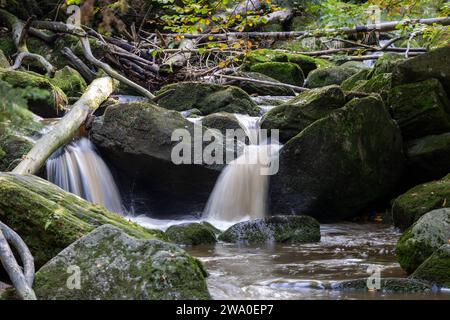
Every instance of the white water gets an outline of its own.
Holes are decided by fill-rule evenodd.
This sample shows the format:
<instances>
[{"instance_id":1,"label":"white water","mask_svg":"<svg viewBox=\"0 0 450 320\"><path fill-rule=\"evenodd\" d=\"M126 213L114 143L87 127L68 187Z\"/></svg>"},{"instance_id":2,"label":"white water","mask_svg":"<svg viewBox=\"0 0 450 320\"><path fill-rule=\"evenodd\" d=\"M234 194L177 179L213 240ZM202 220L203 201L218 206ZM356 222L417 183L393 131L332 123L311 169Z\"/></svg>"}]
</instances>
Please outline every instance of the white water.
<instances>
[{"instance_id":1,"label":"white water","mask_svg":"<svg viewBox=\"0 0 450 320\"><path fill-rule=\"evenodd\" d=\"M249 139L250 144L244 148L242 155L228 164L219 177L211 194L203 213L203 217L209 220L217 221L234 222L251 219L264 218L267 214L267 202L269 182L269 176L263 173L263 167L266 167L270 160L279 149L279 144L267 144L267 141L262 139L259 128L260 118L245 115L235 114Z\"/></svg>"},{"instance_id":2,"label":"white water","mask_svg":"<svg viewBox=\"0 0 450 320\"><path fill-rule=\"evenodd\" d=\"M47 179L65 190L75 194L91 202L102 205L114 212L119 213L123 213L123 208L120 194L109 169L105 163L96 152L92 143L87 138L83 138L68 145L62 150L57 151L46 163Z\"/></svg>"}]
</instances>

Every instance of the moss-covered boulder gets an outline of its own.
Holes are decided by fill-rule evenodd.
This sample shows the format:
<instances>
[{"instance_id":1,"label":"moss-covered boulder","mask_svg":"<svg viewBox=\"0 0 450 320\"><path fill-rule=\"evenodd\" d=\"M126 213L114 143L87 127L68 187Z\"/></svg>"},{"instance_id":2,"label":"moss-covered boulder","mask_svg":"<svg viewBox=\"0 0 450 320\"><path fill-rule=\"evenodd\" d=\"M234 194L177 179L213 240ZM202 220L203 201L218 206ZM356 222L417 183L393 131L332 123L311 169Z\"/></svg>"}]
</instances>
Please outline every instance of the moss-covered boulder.
<instances>
[{"instance_id":1,"label":"moss-covered boulder","mask_svg":"<svg viewBox=\"0 0 450 320\"><path fill-rule=\"evenodd\" d=\"M348 91L351 91L359 81L363 81L367 80L370 70L368 69L363 69L351 76L341 83L342 90Z\"/></svg>"},{"instance_id":2,"label":"moss-covered boulder","mask_svg":"<svg viewBox=\"0 0 450 320\"><path fill-rule=\"evenodd\" d=\"M351 90L359 92L370 93L376 93L380 94L382 98L386 101L388 97L389 92L391 88L391 83L392 73L381 73L372 77L368 80L364 81L365 80L357 81Z\"/></svg>"},{"instance_id":3,"label":"moss-covered boulder","mask_svg":"<svg viewBox=\"0 0 450 320\"><path fill-rule=\"evenodd\" d=\"M276 96L292 96L296 93L290 88L272 85L268 85L254 82L246 81L236 81L235 85L239 87L249 94L253 94L267 96L265 95ZM236 75L242 77L257 80L273 82L274 83L280 83L280 81L258 72L241 72Z\"/></svg>"},{"instance_id":4,"label":"moss-covered boulder","mask_svg":"<svg viewBox=\"0 0 450 320\"><path fill-rule=\"evenodd\" d=\"M308 88L315 88L322 87L335 84L336 85L341 85L344 81L360 71L360 69L349 67L338 66L336 67L331 67L327 68L317 69L309 73L308 78L307 76L306 83Z\"/></svg>"},{"instance_id":5,"label":"moss-covered boulder","mask_svg":"<svg viewBox=\"0 0 450 320\"><path fill-rule=\"evenodd\" d=\"M0 68L9 68L10 66L9 60L7 58L1 49L0 50Z\"/></svg>"},{"instance_id":6,"label":"moss-covered boulder","mask_svg":"<svg viewBox=\"0 0 450 320\"><path fill-rule=\"evenodd\" d=\"M216 242L216 238L215 234L211 229L204 225L200 223L183 223L185 224L174 225L170 227L166 230L166 234L169 239L170 240L175 243L185 245L191 245L212 244Z\"/></svg>"},{"instance_id":7,"label":"moss-covered boulder","mask_svg":"<svg viewBox=\"0 0 450 320\"><path fill-rule=\"evenodd\" d=\"M219 240L226 242L237 243L241 242L248 243L262 243L266 242L287 243L310 243L320 241L320 225L314 218L302 215L296 216L286 216L280 215L263 219L259 219L237 223L219 235Z\"/></svg>"},{"instance_id":8,"label":"moss-covered boulder","mask_svg":"<svg viewBox=\"0 0 450 320\"><path fill-rule=\"evenodd\" d=\"M391 53L384 53L382 56L377 59L374 65L369 74L369 78L374 77L380 74L388 73L392 73L394 68L395 64L405 59L402 55Z\"/></svg>"},{"instance_id":9,"label":"moss-covered boulder","mask_svg":"<svg viewBox=\"0 0 450 320\"><path fill-rule=\"evenodd\" d=\"M67 97L62 90L46 77L32 72L26 72L15 70L0 69L0 80L10 84L13 88L25 90L23 97L27 100L29 109L36 114L45 117L52 117L61 116L63 108L67 103Z\"/></svg>"},{"instance_id":10,"label":"moss-covered boulder","mask_svg":"<svg viewBox=\"0 0 450 320\"><path fill-rule=\"evenodd\" d=\"M280 151L278 173L271 177L271 185L270 192L272 212L287 212L310 215L320 220L339 220L355 216L360 210L372 202L386 196L392 192L402 173L404 161L400 131L380 100L373 96L360 99L353 99L344 107L313 123L287 142Z\"/></svg>"},{"instance_id":11,"label":"moss-covered boulder","mask_svg":"<svg viewBox=\"0 0 450 320\"><path fill-rule=\"evenodd\" d=\"M401 267L409 273L413 272L442 245L447 244L450 237L450 208L445 208L441 209L437 209L429 212L424 215L408 229L403 234L398 241L396 247L396 254Z\"/></svg>"},{"instance_id":12,"label":"moss-covered boulder","mask_svg":"<svg viewBox=\"0 0 450 320\"><path fill-rule=\"evenodd\" d=\"M244 69L249 70L251 66L259 63L274 62L290 62L298 65L306 77L309 73L309 72L319 67L322 67L328 64L326 60L314 58L304 55L291 53L287 51L279 51L267 49L259 49L250 52L246 57L244 63Z\"/></svg>"},{"instance_id":13,"label":"moss-covered boulder","mask_svg":"<svg viewBox=\"0 0 450 320\"><path fill-rule=\"evenodd\" d=\"M438 135L430 135L422 138L411 140L405 143L405 147L407 159L407 168L409 180L418 183L438 179L450 172L450 132L449 132Z\"/></svg>"},{"instance_id":14,"label":"moss-covered boulder","mask_svg":"<svg viewBox=\"0 0 450 320\"><path fill-rule=\"evenodd\" d=\"M239 88L231 86L226 86L201 82L178 82L163 87L157 94L168 93L158 101L158 105L164 108L174 110L181 111L196 108L206 115L211 113L220 112L239 113L253 115L259 115L259 109L246 92Z\"/></svg>"},{"instance_id":15,"label":"moss-covered boulder","mask_svg":"<svg viewBox=\"0 0 450 320\"><path fill-rule=\"evenodd\" d=\"M450 102L440 82L436 79L429 79L421 82L402 85L392 88L389 94L388 103L392 107L394 117L397 121L402 131L402 134L405 140L417 138L432 134L438 134L450 131Z\"/></svg>"},{"instance_id":16,"label":"moss-covered boulder","mask_svg":"<svg viewBox=\"0 0 450 320\"><path fill-rule=\"evenodd\" d=\"M0 151L0 171L10 171L21 161L23 156L27 154L29 150L33 147L34 143L30 138L18 133L14 133L13 131L9 130L2 134L0 128Z\"/></svg>"},{"instance_id":17,"label":"moss-covered boulder","mask_svg":"<svg viewBox=\"0 0 450 320\"><path fill-rule=\"evenodd\" d=\"M318 88L303 92L291 100L280 106L275 107L266 113L262 119L261 126L264 129L278 129L280 140L283 144L300 132L309 125L315 121L324 117L334 110L341 107L345 104L345 97L343 92L338 85L334 85L321 88Z\"/></svg>"},{"instance_id":18,"label":"moss-covered boulder","mask_svg":"<svg viewBox=\"0 0 450 320\"><path fill-rule=\"evenodd\" d=\"M305 78L303 72L299 66L293 63L287 62L266 62L256 64L250 67L250 71L260 73L284 83L299 86L303 86L304 80Z\"/></svg>"},{"instance_id":19,"label":"moss-covered boulder","mask_svg":"<svg viewBox=\"0 0 450 320\"><path fill-rule=\"evenodd\" d=\"M87 85L85 81L79 72L68 66L56 71L54 76L50 81L66 93L65 94L70 97L78 97L82 95L86 89Z\"/></svg>"},{"instance_id":20,"label":"moss-covered boulder","mask_svg":"<svg viewBox=\"0 0 450 320\"><path fill-rule=\"evenodd\" d=\"M33 254L37 267L41 266L70 244L99 226L105 224L111 224L116 226L133 236L140 238L160 238L162 233L145 229L102 207L91 203L61 189L55 185L35 176L29 175L18 175L10 173L0 173L0 220L21 235Z\"/></svg>"},{"instance_id":21,"label":"moss-covered boulder","mask_svg":"<svg viewBox=\"0 0 450 320\"><path fill-rule=\"evenodd\" d=\"M438 249L427 259L417 268L411 276L412 278L426 281L436 285L440 287L450 288L450 244L445 244Z\"/></svg>"},{"instance_id":22,"label":"moss-covered boulder","mask_svg":"<svg viewBox=\"0 0 450 320\"><path fill-rule=\"evenodd\" d=\"M421 81L432 78L438 79L442 84L446 92L450 96L450 46L445 46L445 47L437 49L427 53L396 63L393 69L393 77L392 81L394 86L407 83Z\"/></svg>"},{"instance_id":23,"label":"moss-covered boulder","mask_svg":"<svg viewBox=\"0 0 450 320\"><path fill-rule=\"evenodd\" d=\"M393 202L392 211L394 224L401 229L404 230L410 226L426 213L438 208L450 207L450 174L440 180L428 182L414 187L398 197Z\"/></svg>"},{"instance_id":24,"label":"moss-covered boulder","mask_svg":"<svg viewBox=\"0 0 450 320\"><path fill-rule=\"evenodd\" d=\"M419 280L414 279L402 278L388 278L382 277L380 280L380 288L379 292L386 293L414 293L431 292L432 288L429 284ZM331 284L331 289L335 290L348 291L368 291L367 282L367 278L363 278L361 279L355 279L338 281Z\"/></svg>"},{"instance_id":25,"label":"moss-covered boulder","mask_svg":"<svg viewBox=\"0 0 450 320\"><path fill-rule=\"evenodd\" d=\"M219 130L225 136L227 128L234 130L238 129L242 129L236 115L225 112L221 112L219 113L214 113L206 116L201 119L201 122L203 126L210 128Z\"/></svg>"},{"instance_id":26,"label":"moss-covered boulder","mask_svg":"<svg viewBox=\"0 0 450 320\"><path fill-rule=\"evenodd\" d=\"M210 299L205 279L205 272L200 262L175 245L156 240L142 240L131 237L116 227L109 225L105 225L98 228L69 246L42 267L36 274L34 289L38 299L57 300L153 300ZM69 278L76 273L80 276L80 286L69 289L67 284L77 284Z\"/></svg>"}]
</instances>

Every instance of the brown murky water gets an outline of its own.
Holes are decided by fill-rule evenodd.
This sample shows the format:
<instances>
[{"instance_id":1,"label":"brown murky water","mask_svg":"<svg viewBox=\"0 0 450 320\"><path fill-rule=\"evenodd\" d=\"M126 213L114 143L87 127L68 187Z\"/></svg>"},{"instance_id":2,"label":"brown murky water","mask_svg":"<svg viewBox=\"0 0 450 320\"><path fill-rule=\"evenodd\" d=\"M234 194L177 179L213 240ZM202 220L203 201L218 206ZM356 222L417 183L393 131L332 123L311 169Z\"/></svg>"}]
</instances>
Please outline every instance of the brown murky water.
<instances>
[{"instance_id":1,"label":"brown murky water","mask_svg":"<svg viewBox=\"0 0 450 320\"><path fill-rule=\"evenodd\" d=\"M320 243L299 245L267 245L251 246L219 243L213 246L198 246L185 249L201 260L209 273L208 286L214 299L370 299L450 299L450 292L414 294L401 294L373 292L327 290L322 287L325 283L337 280L351 279L368 277L367 269L370 265L382 268L381 277L402 277L406 276L395 259L394 246L400 234L392 227L384 225L370 224L340 223L342 224L322 225L321 229L322 239Z\"/></svg>"}]
</instances>

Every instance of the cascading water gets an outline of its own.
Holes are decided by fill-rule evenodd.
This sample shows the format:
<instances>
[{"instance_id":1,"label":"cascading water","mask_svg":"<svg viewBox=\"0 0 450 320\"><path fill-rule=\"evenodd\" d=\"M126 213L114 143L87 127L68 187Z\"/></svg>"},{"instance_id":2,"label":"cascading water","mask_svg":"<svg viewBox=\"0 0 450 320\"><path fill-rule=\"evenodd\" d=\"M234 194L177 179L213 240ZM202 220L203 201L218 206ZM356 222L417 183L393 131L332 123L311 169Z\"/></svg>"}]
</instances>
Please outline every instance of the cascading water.
<instances>
[{"instance_id":1,"label":"cascading water","mask_svg":"<svg viewBox=\"0 0 450 320\"><path fill-rule=\"evenodd\" d=\"M254 219L266 217L267 212L267 201L269 182L269 175L263 173L264 167L269 163L271 158L280 148L279 144L274 142L268 145L267 139L262 139L261 131L259 125L260 121L260 117L252 117L245 115L235 114L251 143L244 148L242 155L228 164L219 177L206 205L203 215L207 220L232 221L238 221L248 219Z\"/></svg>"},{"instance_id":2,"label":"cascading water","mask_svg":"<svg viewBox=\"0 0 450 320\"><path fill-rule=\"evenodd\" d=\"M120 194L109 169L105 163L97 153L92 143L87 138L82 138L57 151L46 163L47 179L65 190L75 194L91 202L102 205L111 211L118 213L123 213L123 208Z\"/></svg>"}]
</instances>

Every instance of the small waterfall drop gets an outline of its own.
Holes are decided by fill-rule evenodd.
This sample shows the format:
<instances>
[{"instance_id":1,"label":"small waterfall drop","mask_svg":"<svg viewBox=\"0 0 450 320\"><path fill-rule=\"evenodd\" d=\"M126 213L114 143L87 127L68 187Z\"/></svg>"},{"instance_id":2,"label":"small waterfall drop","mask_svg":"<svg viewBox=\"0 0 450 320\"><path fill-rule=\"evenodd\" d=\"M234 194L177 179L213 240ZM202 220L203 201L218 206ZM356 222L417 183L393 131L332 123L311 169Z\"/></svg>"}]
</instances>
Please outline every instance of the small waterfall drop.
<instances>
[{"instance_id":1,"label":"small waterfall drop","mask_svg":"<svg viewBox=\"0 0 450 320\"><path fill-rule=\"evenodd\" d=\"M111 211L118 213L123 213L123 209L121 197L112 175L106 164L96 152L92 143L86 138L82 138L57 151L46 163L47 179L65 190L75 194L93 203L100 204L104 206Z\"/></svg>"},{"instance_id":2,"label":"small waterfall drop","mask_svg":"<svg viewBox=\"0 0 450 320\"><path fill-rule=\"evenodd\" d=\"M251 143L244 148L242 155L228 164L222 172L218 179L206 205L203 215L206 219L213 221L241 221L247 219L256 219L265 217L268 211L267 204L269 181L269 176L262 173L263 167L270 162L271 157L279 150L280 146L278 143L268 144L267 140L261 139L260 122L260 117L253 117L246 115L235 114Z\"/></svg>"}]
</instances>

